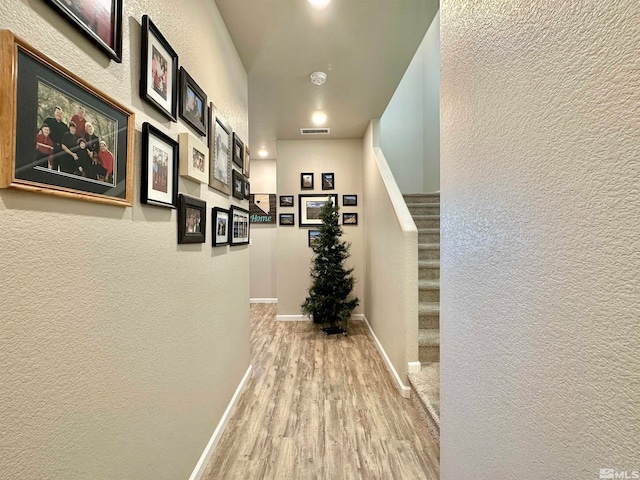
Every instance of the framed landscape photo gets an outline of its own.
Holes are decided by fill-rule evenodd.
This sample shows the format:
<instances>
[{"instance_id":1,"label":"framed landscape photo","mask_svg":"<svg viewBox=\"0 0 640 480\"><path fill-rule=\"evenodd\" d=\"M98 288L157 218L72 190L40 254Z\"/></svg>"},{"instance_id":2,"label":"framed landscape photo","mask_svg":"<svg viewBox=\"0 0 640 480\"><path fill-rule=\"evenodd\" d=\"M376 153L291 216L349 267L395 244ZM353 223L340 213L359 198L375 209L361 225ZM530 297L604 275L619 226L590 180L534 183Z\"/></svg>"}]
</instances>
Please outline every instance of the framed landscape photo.
<instances>
[{"instance_id":1,"label":"framed landscape photo","mask_svg":"<svg viewBox=\"0 0 640 480\"><path fill-rule=\"evenodd\" d=\"M248 210L235 206L231 206L230 212L231 226L229 231L230 237L229 241L231 245L245 245L249 244L249 233L250 229L249 214Z\"/></svg>"},{"instance_id":2,"label":"framed landscape photo","mask_svg":"<svg viewBox=\"0 0 640 480\"><path fill-rule=\"evenodd\" d=\"M197 132L201 135L206 137L207 133L207 97L204 92L183 67L180 67L180 117Z\"/></svg>"},{"instance_id":3,"label":"framed landscape photo","mask_svg":"<svg viewBox=\"0 0 640 480\"><path fill-rule=\"evenodd\" d=\"M123 0L47 0L63 17L81 31L111 58L121 64L122 40L122 22Z\"/></svg>"},{"instance_id":4,"label":"framed landscape photo","mask_svg":"<svg viewBox=\"0 0 640 480\"><path fill-rule=\"evenodd\" d=\"M334 173L323 173L321 174L322 182L322 190L331 190L335 189L335 184Z\"/></svg>"},{"instance_id":5,"label":"framed landscape photo","mask_svg":"<svg viewBox=\"0 0 640 480\"><path fill-rule=\"evenodd\" d=\"M345 206L357 206L357 195L343 195L343 201L342 205Z\"/></svg>"},{"instance_id":6,"label":"framed landscape photo","mask_svg":"<svg viewBox=\"0 0 640 480\"><path fill-rule=\"evenodd\" d=\"M279 225L282 226L294 226L295 224L295 214L291 214L288 213L284 214L279 214Z\"/></svg>"},{"instance_id":7,"label":"framed landscape photo","mask_svg":"<svg viewBox=\"0 0 640 480\"><path fill-rule=\"evenodd\" d=\"M299 194L299 226L317 226L322 224L322 221L319 216L321 210L329 199L337 206L338 194Z\"/></svg>"},{"instance_id":8,"label":"framed landscape photo","mask_svg":"<svg viewBox=\"0 0 640 480\"><path fill-rule=\"evenodd\" d=\"M243 175L233 169L232 174L232 197L243 200L245 199L244 191L245 185Z\"/></svg>"},{"instance_id":9,"label":"framed landscape photo","mask_svg":"<svg viewBox=\"0 0 640 480\"><path fill-rule=\"evenodd\" d=\"M150 124L145 122L142 129L141 203L163 207L176 208L178 195L178 160L179 146L177 142Z\"/></svg>"},{"instance_id":10,"label":"framed landscape photo","mask_svg":"<svg viewBox=\"0 0 640 480\"><path fill-rule=\"evenodd\" d=\"M301 173L300 178L301 176L300 184L301 182L300 188L303 190L313 190L314 188L314 174L312 173Z\"/></svg>"},{"instance_id":11,"label":"framed landscape photo","mask_svg":"<svg viewBox=\"0 0 640 480\"><path fill-rule=\"evenodd\" d=\"M140 97L146 100L172 121L177 121L178 88L178 56L156 26L147 15L143 15L142 21L141 58Z\"/></svg>"},{"instance_id":12,"label":"framed landscape photo","mask_svg":"<svg viewBox=\"0 0 640 480\"><path fill-rule=\"evenodd\" d=\"M243 173L244 163L244 144L235 131L233 133L233 156L232 158L233 162L238 168Z\"/></svg>"},{"instance_id":13,"label":"framed landscape photo","mask_svg":"<svg viewBox=\"0 0 640 480\"><path fill-rule=\"evenodd\" d=\"M133 112L88 84L14 36L9 30L0 31L0 114L4 124L0 131L0 188L15 188L85 200L127 206L132 205L133 191L133 136L135 125Z\"/></svg>"},{"instance_id":14,"label":"framed landscape photo","mask_svg":"<svg viewBox=\"0 0 640 480\"><path fill-rule=\"evenodd\" d=\"M292 195L281 195L279 200L280 204L279 202L280 207L293 207L294 205L294 196Z\"/></svg>"},{"instance_id":15,"label":"framed landscape photo","mask_svg":"<svg viewBox=\"0 0 640 480\"><path fill-rule=\"evenodd\" d=\"M209 149L205 144L189 133L179 133L180 153L180 175L200 183L208 183L209 177Z\"/></svg>"},{"instance_id":16,"label":"framed landscape photo","mask_svg":"<svg viewBox=\"0 0 640 480\"><path fill-rule=\"evenodd\" d=\"M204 243L206 235L206 202L197 198L188 196L183 194L179 194L178 217L178 244L195 243Z\"/></svg>"},{"instance_id":17,"label":"framed landscape photo","mask_svg":"<svg viewBox=\"0 0 640 480\"><path fill-rule=\"evenodd\" d=\"M308 246L312 248L314 248L319 245L319 239L320 231L318 230L309 230L308 233Z\"/></svg>"},{"instance_id":18,"label":"framed landscape photo","mask_svg":"<svg viewBox=\"0 0 640 480\"><path fill-rule=\"evenodd\" d=\"M212 246L223 246L229 244L229 210L218 207L214 207L212 210Z\"/></svg>"},{"instance_id":19,"label":"framed landscape photo","mask_svg":"<svg viewBox=\"0 0 640 480\"><path fill-rule=\"evenodd\" d=\"M209 139L210 160L209 181L209 186L227 195L231 194L231 175L232 167L231 163L232 137L232 131L230 127L218 114L212 102L209 109L209 124L210 128Z\"/></svg>"},{"instance_id":20,"label":"framed landscape photo","mask_svg":"<svg viewBox=\"0 0 640 480\"><path fill-rule=\"evenodd\" d=\"M342 216L342 224L345 225L357 225L358 223L358 214L356 213L343 213Z\"/></svg>"}]
</instances>

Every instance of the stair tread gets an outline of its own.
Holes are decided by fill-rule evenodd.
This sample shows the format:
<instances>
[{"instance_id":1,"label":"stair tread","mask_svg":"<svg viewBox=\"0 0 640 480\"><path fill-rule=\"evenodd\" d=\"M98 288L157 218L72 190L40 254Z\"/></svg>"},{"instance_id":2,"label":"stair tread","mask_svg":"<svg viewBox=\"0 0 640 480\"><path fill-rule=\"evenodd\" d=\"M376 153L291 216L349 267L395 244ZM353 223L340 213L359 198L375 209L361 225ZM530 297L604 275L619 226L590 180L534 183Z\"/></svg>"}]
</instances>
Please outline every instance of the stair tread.
<instances>
[{"instance_id":1,"label":"stair tread","mask_svg":"<svg viewBox=\"0 0 640 480\"><path fill-rule=\"evenodd\" d=\"M439 370L440 366L438 362L423 366L422 371L415 373L411 373L408 375L412 386L415 392L439 428L440 424L440 375Z\"/></svg>"},{"instance_id":2,"label":"stair tread","mask_svg":"<svg viewBox=\"0 0 640 480\"><path fill-rule=\"evenodd\" d=\"M418 334L418 346L432 346L434 347L439 346L439 342L440 338L439 333L439 329L419 329Z\"/></svg>"},{"instance_id":3,"label":"stair tread","mask_svg":"<svg viewBox=\"0 0 640 480\"><path fill-rule=\"evenodd\" d=\"M440 229L438 228L418 228L418 233L432 233L430 234L440 233Z\"/></svg>"},{"instance_id":4,"label":"stair tread","mask_svg":"<svg viewBox=\"0 0 640 480\"><path fill-rule=\"evenodd\" d=\"M419 289L424 290L439 290L440 286L440 280L438 279L420 279L418 283Z\"/></svg>"},{"instance_id":5,"label":"stair tread","mask_svg":"<svg viewBox=\"0 0 640 480\"><path fill-rule=\"evenodd\" d=\"M418 260L418 265L422 267L433 268L439 268L440 266L440 260Z\"/></svg>"},{"instance_id":6,"label":"stair tread","mask_svg":"<svg viewBox=\"0 0 640 480\"><path fill-rule=\"evenodd\" d=\"M421 249L439 249L440 247L440 243L436 243L430 242L432 243L418 243L418 248Z\"/></svg>"},{"instance_id":7,"label":"stair tread","mask_svg":"<svg viewBox=\"0 0 640 480\"><path fill-rule=\"evenodd\" d=\"M419 215L413 215L411 216L415 219L439 219L441 215L437 214L421 214Z\"/></svg>"},{"instance_id":8,"label":"stair tread","mask_svg":"<svg viewBox=\"0 0 640 480\"><path fill-rule=\"evenodd\" d=\"M439 314L440 311L440 307L439 303L431 302L420 302L418 308L419 315L420 314Z\"/></svg>"}]
</instances>

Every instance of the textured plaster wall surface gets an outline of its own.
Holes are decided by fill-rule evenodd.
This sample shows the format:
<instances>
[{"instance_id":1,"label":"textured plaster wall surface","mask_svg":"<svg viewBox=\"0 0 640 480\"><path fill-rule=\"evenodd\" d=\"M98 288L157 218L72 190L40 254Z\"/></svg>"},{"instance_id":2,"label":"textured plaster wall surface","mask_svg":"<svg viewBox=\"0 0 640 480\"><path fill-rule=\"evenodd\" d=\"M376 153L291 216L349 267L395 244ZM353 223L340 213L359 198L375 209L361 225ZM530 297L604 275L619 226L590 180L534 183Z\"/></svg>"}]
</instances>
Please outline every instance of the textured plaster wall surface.
<instances>
[{"instance_id":1,"label":"textured plaster wall surface","mask_svg":"<svg viewBox=\"0 0 640 480\"><path fill-rule=\"evenodd\" d=\"M277 223L275 224L251 224L250 274L251 283L250 288L250 295L252 299L260 298L277 299ZM250 172L251 190L255 193L276 193L276 160L258 160L252 159ZM278 200L276 196L276 209L278 210Z\"/></svg>"},{"instance_id":2,"label":"textured plaster wall surface","mask_svg":"<svg viewBox=\"0 0 640 480\"><path fill-rule=\"evenodd\" d=\"M277 180L278 195L294 195L294 208L279 208L279 213L295 213L296 227L278 227L277 258L278 315L302 315L300 307L307 295L311 283L310 272L312 257L312 249L308 247L308 231L312 227L299 227L299 194L337 194L341 217L343 212L358 212L359 222L358 226L344 226L342 239L351 243L350 257L346 265L355 268L353 274L356 280L353 295L360 299L360 306L356 307L353 313L362 313L364 297L363 250L362 169L362 140L300 140L298 141L278 141ZM315 188L311 190L300 190L300 175L303 171L314 173ZM321 190L321 176L322 172L335 173L335 190ZM354 194L358 196L358 207L342 207L342 194Z\"/></svg>"},{"instance_id":3,"label":"textured plaster wall surface","mask_svg":"<svg viewBox=\"0 0 640 480\"><path fill-rule=\"evenodd\" d=\"M445 0L441 1L442 110L441 365L441 479L448 480L598 478L600 468L640 471L640 272L640 60L640 4L635 0L609 2L489 1Z\"/></svg>"},{"instance_id":4,"label":"textured plaster wall surface","mask_svg":"<svg viewBox=\"0 0 640 480\"><path fill-rule=\"evenodd\" d=\"M175 1L126 0L123 6L123 63L113 63L43 1L3 0L0 4L0 28L8 28L68 69L136 112L134 207L122 208L10 190L0 192L0 479L188 479L249 364L248 300L249 296L249 247L211 249L210 244L176 245L176 210L140 205L141 122L149 121L174 137L189 129L181 123L171 123L138 97L140 26L141 16L148 13L179 55L181 62L243 138L247 138L247 82L245 73L214 2L206 0ZM206 199L208 207L229 205L229 198L188 180L180 179L179 191Z\"/></svg>"}]
</instances>

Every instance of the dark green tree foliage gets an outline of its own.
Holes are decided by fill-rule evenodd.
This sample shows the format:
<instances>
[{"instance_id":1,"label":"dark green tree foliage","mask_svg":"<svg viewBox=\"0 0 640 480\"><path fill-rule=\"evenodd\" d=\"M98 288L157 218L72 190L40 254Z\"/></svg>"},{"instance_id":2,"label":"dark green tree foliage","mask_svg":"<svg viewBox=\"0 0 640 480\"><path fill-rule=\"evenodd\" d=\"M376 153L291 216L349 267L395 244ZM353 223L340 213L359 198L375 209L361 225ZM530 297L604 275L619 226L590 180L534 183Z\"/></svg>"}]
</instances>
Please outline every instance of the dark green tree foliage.
<instances>
[{"instance_id":1,"label":"dark green tree foliage","mask_svg":"<svg viewBox=\"0 0 640 480\"><path fill-rule=\"evenodd\" d=\"M303 312L307 315L312 315L315 323L330 323L332 328L338 324L346 331L348 321L354 308L359 304L358 298L349 298L354 286L355 281L352 275L353 269L346 269L344 264L349 255L349 243L339 240L343 233L342 228L339 224L339 207L329 200L322 209L319 216L322 221L317 238L311 271L313 281L309 291L309 295L301 306Z\"/></svg>"}]
</instances>

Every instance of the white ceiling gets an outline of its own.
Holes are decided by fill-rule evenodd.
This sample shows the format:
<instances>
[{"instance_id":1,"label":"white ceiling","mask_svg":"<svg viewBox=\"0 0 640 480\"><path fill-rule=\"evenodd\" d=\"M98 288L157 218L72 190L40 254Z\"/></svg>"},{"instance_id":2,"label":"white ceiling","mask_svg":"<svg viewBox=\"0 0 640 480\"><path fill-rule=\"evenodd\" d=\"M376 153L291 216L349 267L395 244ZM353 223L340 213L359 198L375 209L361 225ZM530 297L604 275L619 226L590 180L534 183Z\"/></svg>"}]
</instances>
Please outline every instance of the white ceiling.
<instances>
[{"instance_id":1,"label":"white ceiling","mask_svg":"<svg viewBox=\"0 0 640 480\"><path fill-rule=\"evenodd\" d=\"M300 136L300 127L313 127L310 116L317 110L323 110L329 118L324 126L331 128L331 135L311 138L361 138L370 119L380 117L395 90L438 9L438 0L332 0L324 10L317 10L305 0L215 0L248 74L249 96L249 145L254 161L260 148L265 147L269 152L268 158L276 158L276 140L309 138ZM315 71L324 71L328 77L324 86L314 86L308 76Z\"/></svg>"}]
</instances>

